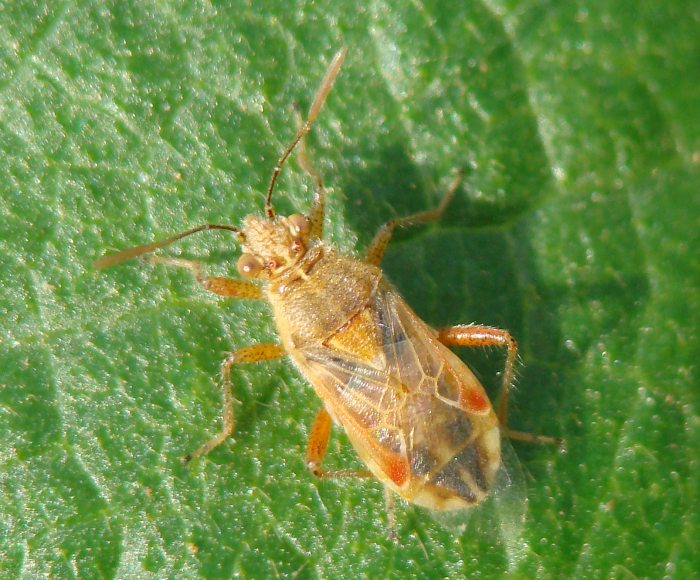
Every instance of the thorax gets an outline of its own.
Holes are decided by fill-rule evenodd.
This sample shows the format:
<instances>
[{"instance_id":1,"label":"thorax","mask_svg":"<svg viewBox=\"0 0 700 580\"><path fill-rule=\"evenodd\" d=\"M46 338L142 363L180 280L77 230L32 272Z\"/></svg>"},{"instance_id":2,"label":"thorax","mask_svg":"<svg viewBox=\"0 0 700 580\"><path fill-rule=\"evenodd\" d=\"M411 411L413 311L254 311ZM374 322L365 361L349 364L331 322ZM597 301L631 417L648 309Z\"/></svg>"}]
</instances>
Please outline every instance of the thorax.
<instances>
[{"instance_id":1,"label":"thorax","mask_svg":"<svg viewBox=\"0 0 700 580\"><path fill-rule=\"evenodd\" d=\"M278 330L284 345L289 351L326 339L345 325L367 305L376 291L382 276L380 268L354 258L337 254L328 249L325 245L319 244L308 251L306 255L296 266L270 282L266 289L266 296L272 306Z\"/></svg>"}]
</instances>

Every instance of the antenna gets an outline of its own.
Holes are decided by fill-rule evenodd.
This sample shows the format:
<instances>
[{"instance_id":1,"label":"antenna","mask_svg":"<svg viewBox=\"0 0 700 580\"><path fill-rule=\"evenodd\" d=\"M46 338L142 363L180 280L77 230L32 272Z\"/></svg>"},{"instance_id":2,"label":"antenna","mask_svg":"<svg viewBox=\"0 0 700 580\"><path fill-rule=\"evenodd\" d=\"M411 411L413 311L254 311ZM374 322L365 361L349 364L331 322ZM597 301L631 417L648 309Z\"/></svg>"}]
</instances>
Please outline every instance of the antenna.
<instances>
[{"instance_id":1,"label":"antenna","mask_svg":"<svg viewBox=\"0 0 700 580\"><path fill-rule=\"evenodd\" d=\"M243 233L239 227L234 226L211 224L204 224L157 242L153 242L130 248L114 253L105 255L93 263L93 267L98 268L105 268L159 249L169 245L183 238L203 230L226 230L236 233L240 241L244 241Z\"/></svg>"},{"instance_id":2,"label":"antenna","mask_svg":"<svg viewBox=\"0 0 700 580\"><path fill-rule=\"evenodd\" d=\"M287 159L301 139L309 132L323 105L333 85L343 63L348 49L344 47L336 53L328 67L311 105L305 123L300 127L292 141L278 160L271 177L266 196L265 211L268 218L272 219L275 215L271 202L272 193L278 177Z\"/></svg>"}]
</instances>

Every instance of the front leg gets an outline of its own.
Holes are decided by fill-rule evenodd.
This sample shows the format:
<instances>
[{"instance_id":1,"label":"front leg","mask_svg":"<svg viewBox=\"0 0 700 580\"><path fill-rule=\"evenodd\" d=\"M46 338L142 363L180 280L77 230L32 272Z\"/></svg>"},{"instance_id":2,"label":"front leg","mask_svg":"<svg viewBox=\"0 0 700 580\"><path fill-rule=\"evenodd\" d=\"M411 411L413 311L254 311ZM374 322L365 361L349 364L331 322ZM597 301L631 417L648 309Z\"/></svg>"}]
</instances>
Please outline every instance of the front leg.
<instances>
[{"instance_id":1,"label":"front leg","mask_svg":"<svg viewBox=\"0 0 700 580\"><path fill-rule=\"evenodd\" d=\"M367 251L366 257L366 261L374 265L379 266L396 227L407 227L415 224L424 223L436 220L440 218L461 183L463 179L463 174L459 171L455 176L439 204L436 208L400 218L396 218L389 221L382 225L375 235Z\"/></svg>"},{"instance_id":2,"label":"front leg","mask_svg":"<svg viewBox=\"0 0 700 580\"><path fill-rule=\"evenodd\" d=\"M249 281L222 277L203 276L201 273L201 266L198 262L179 258L159 256L148 256L147 261L153 264L161 264L188 269L192 272L195 278L204 289L223 297L253 299L260 299L262 296L260 288L255 284Z\"/></svg>"},{"instance_id":3,"label":"front leg","mask_svg":"<svg viewBox=\"0 0 700 580\"><path fill-rule=\"evenodd\" d=\"M206 454L225 441L233 432L235 422L234 419L231 374L231 368L234 364L257 362L279 358L286 355L284 348L278 344L261 344L241 348L231 353L222 364L223 412L223 425L220 432L193 452L183 457L183 462L187 464L196 458ZM261 298L261 292L259 287L249 281L220 277L202 276L199 262L179 258L158 256L150 256L145 258L151 263L189 269L203 288L220 296L234 298L244 298L257 299Z\"/></svg>"}]
</instances>

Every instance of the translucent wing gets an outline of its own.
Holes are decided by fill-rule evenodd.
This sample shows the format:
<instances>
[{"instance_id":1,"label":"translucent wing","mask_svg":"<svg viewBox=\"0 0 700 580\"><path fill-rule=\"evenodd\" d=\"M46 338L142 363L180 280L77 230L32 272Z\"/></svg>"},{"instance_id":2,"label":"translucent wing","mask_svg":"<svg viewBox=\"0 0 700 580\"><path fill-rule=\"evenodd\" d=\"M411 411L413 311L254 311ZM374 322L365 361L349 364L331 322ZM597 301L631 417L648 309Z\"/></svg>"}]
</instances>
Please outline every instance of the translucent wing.
<instances>
[{"instance_id":1,"label":"translucent wing","mask_svg":"<svg viewBox=\"0 0 700 580\"><path fill-rule=\"evenodd\" d=\"M433 330L420 320L394 291L381 285L370 303L345 326L321 344L291 353L297 364L309 378L335 421L341 424L361 457L378 479L408 501L439 511L461 509L481 503L499 481L497 477L501 466L500 432L497 420L482 386L462 361L438 341Z\"/></svg>"},{"instance_id":2,"label":"translucent wing","mask_svg":"<svg viewBox=\"0 0 700 580\"><path fill-rule=\"evenodd\" d=\"M469 537L476 538L481 550L501 551L506 559L510 570L514 571L519 563L529 552L528 545L522 534L527 517L528 504L525 478L515 452L508 440L502 440L502 464L492 484L489 495L479 506L479 510L464 510L444 512L430 512L431 516L444 526L461 536L466 532Z\"/></svg>"}]
</instances>

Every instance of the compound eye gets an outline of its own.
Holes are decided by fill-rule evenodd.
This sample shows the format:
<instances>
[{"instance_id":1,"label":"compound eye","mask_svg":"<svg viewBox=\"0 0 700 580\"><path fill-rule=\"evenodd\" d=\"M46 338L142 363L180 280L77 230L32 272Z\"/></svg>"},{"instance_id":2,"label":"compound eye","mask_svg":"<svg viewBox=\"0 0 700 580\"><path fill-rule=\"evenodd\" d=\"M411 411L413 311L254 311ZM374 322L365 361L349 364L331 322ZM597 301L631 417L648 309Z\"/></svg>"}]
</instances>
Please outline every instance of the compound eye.
<instances>
[{"instance_id":1,"label":"compound eye","mask_svg":"<svg viewBox=\"0 0 700 580\"><path fill-rule=\"evenodd\" d=\"M238 271L243 278L254 278L258 276L262 269L261 263L251 254L242 254L239 258L237 264Z\"/></svg>"},{"instance_id":2,"label":"compound eye","mask_svg":"<svg viewBox=\"0 0 700 580\"><path fill-rule=\"evenodd\" d=\"M307 217L302 214L292 214L287 218L289 226L290 232L295 238L304 237L309 233L310 229L310 221Z\"/></svg>"}]
</instances>

